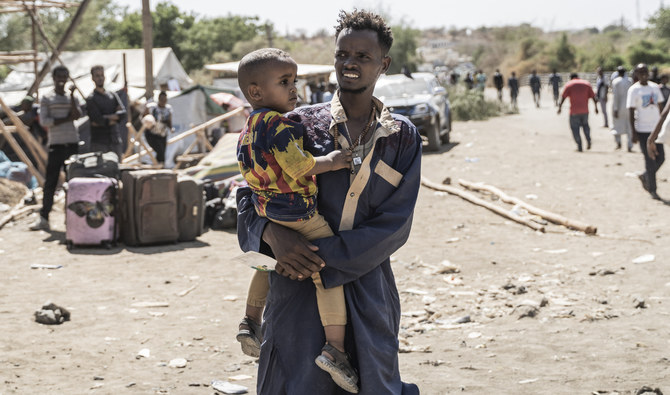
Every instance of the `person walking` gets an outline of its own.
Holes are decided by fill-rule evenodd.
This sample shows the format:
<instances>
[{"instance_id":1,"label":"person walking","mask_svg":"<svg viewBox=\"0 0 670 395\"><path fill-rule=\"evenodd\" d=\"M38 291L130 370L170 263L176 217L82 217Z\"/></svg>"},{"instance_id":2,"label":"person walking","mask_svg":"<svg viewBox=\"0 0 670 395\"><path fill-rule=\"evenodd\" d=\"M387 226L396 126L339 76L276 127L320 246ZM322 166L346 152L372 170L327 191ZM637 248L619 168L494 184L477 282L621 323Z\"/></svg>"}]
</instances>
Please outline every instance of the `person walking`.
<instances>
[{"instance_id":1,"label":"person walking","mask_svg":"<svg viewBox=\"0 0 670 395\"><path fill-rule=\"evenodd\" d=\"M499 69L496 69L495 74L494 72L493 80L496 90L497 90L498 100L502 102L502 94L504 83L504 78L502 74L500 73Z\"/></svg>"},{"instance_id":2,"label":"person walking","mask_svg":"<svg viewBox=\"0 0 670 395\"><path fill-rule=\"evenodd\" d=\"M529 78L529 85L531 89L533 97L534 102L537 108L541 107L540 106L540 97L541 81L535 70L532 70L531 76Z\"/></svg>"},{"instance_id":3,"label":"person walking","mask_svg":"<svg viewBox=\"0 0 670 395\"><path fill-rule=\"evenodd\" d=\"M630 123L633 137L633 143L639 142L640 148L643 154L645 162L645 171L639 177L643 187L650 194L653 199L661 200L657 193L656 174L664 161L664 150L662 144L655 144L656 154L653 158L648 151L648 140L660 119L662 94L657 84L650 81L648 65L641 63L635 67L635 74L638 81L632 85L628 91L626 105L629 110Z\"/></svg>"},{"instance_id":4,"label":"person walking","mask_svg":"<svg viewBox=\"0 0 670 395\"><path fill-rule=\"evenodd\" d=\"M559 102L560 92L560 88L562 85L562 77L558 74L556 69L553 69L552 73L549 77L548 81L551 86L554 100L554 104L557 108Z\"/></svg>"},{"instance_id":5,"label":"person walking","mask_svg":"<svg viewBox=\"0 0 670 395\"><path fill-rule=\"evenodd\" d=\"M627 146L628 152L631 152L633 147L632 134L629 117L629 113L626 104L628 90L633 84L632 80L626 75L626 69L622 66L617 67L617 76L612 82L612 91L613 95L612 106L612 111L613 119L611 132L614 136L616 144L616 150L622 149L622 136L627 136Z\"/></svg>"},{"instance_id":6,"label":"person walking","mask_svg":"<svg viewBox=\"0 0 670 395\"><path fill-rule=\"evenodd\" d=\"M587 150L591 148L590 128L588 122L588 112L589 114L588 103L589 99L593 100L595 107L595 113L598 114L597 101L593 90L589 82L579 78L577 73L570 74L570 80L565 86L558 107L557 113L561 115L561 107L566 98L570 98L570 127L575 141L577 145L577 152L583 152L582 141L580 135L580 128L582 129L586 140L586 146Z\"/></svg>"},{"instance_id":7,"label":"person walking","mask_svg":"<svg viewBox=\"0 0 670 395\"><path fill-rule=\"evenodd\" d=\"M516 110L518 110L518 106L517 101L519 90L519 82L516 76L516 75L515 71L511 72L511 76L508 80L508 85L510 92L510 99L512 107Z\"/></svg>"},{"instance_id":8,"label":"person walking","mask_svg":"<svg viewBox=\"0 0 670 395\"><path fill-rule=\"evenodd\" d=\"M48 152L46 174L43 192L43 202L39 218L30 226L30 230L50 230L49 215L53 205L54 196L61 170L65 168L64 162L71 156L77 154L79 139L78 131L73 122L82 116L82 112L78 102L74 95L75 87L71 85L69 97L66 95L65 86L69 78L69 70L64 66L56 66L52 72L54 91L41 99L39 114L39 121L44 128L48 130Z\"/></svg>"},{"instance_id":9,"label":"person walking","mask_svg":"<svg viewBox=\"0 0 670 395\"><path fill-rule=\"evenodd\" d=\"M126 110L122 102L117 94L111 91L107 91L104 87L105 80L104 67L100 65L96 65L91 68L91 77L95 84L95 89L86 99L87 114L90 120L91 140L90 151L113 152L117 154L120 161L122 157L122 142L118 128L118 123L126 116Z\"/></svg>"},{"instance_id":10,"label":"person walking","mask_svg":"<svg viewBox=\"0 0 670 395\"><path fill-rule=\"evenodd\" d=\"M597 67L596 92L596 97L600 105L604 120L604 124L603 127L608 128L609 126L607 111L607 103L608 99L609 83L606 76L605 77L601 67Z\"/></svg>"}]
</instances>

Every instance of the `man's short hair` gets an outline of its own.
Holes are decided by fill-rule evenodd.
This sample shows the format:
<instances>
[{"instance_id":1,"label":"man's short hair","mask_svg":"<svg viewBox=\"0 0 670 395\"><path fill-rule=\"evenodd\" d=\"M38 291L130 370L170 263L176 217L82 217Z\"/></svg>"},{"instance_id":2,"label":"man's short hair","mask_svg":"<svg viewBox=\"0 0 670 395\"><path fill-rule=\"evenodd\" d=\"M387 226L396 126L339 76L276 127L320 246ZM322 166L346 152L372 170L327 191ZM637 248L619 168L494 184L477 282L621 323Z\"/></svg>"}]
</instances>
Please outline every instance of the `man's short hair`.
<instances>
[{"instance_id":1,"label":"man's short hair","mask_svg":"<svg viewBox=\"0 0 670 395\"><path fill-rule=\"evenodd\" d=\"M280 49L274 48L262 48L249 53L240 60L238 67L238 83L245 96L247 95L247 89L250 84L256 83L256 80L260 74L264 71L266 67L276 62L295 63L288 53Z\"/></svg>"},{"instance_id":2,"label":"man's short hair","mask_svg":"<svg viewBox=\"0 0 670 395\"><path fill-rule=\"evenodd\" d=\"M104 73L104 66L100 65L93 65L95 66L91 67L90 72L92 74L97 70L102 70Z\"/></svg>"},{"instance_id":3,"label":"man's short hair","mask_svg":"<svg viewBox=\"0 0 670 395\"><path fill-rule=\"evenodd\" d=\"M578 74L576 73L571 73L570 75L570 79L575 79L579 78Z\"/></svg>"},{"instance_id":4,"label":"man's short hair","mask_svg":"<svg viewBox=\"0 0 670 395\"><path fill-rule=\"evenodd\" d=\"M335 38L337 39L340 33L347 28L355 31L366 30L371 30L377 33L379 43L382 48L385 56L393 45L393 35L391 29L380 15L368 11L355 9L351 13L341 10L338 17L338 23L335 27Z\"/></svg>"},{"instance_id":5,"label":"man's short hair","mask_svg":"<svg viewBox=\"0 0 670 395\"><path fill-rule=\"evenodd\" d=\"M69 75L69 71L67 67L63 65L59 65L55 67L54 67L52 71L52 77L53 77L58 73L65 73L68 77Z\"/></svg>"}]
</instances>

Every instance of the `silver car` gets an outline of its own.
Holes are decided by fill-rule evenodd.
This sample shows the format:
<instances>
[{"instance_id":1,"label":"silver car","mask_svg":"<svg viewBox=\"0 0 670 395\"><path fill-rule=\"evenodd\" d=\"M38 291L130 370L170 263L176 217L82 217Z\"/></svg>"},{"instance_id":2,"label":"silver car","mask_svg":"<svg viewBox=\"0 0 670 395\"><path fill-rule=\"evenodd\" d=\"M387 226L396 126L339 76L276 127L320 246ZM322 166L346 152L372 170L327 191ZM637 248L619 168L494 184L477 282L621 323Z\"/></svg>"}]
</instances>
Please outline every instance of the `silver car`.
<instances>
[{"instance_id":1,"label":"silver car","mask_svg":"<svg viewBox=\"0 0 670 395\"><path fill-rule=\"evenodd\" d=\"M432 73L417 72L411 74L412 78L403 74L381 75L375 87L374 96L380 99L389 109L393 113L404 115L414 123L420 133L427 141L426 151L438 151L442 143L449 143L449 136L451 129L451 120L450 105L446 90Z\"/></svg>"}]
</instances>

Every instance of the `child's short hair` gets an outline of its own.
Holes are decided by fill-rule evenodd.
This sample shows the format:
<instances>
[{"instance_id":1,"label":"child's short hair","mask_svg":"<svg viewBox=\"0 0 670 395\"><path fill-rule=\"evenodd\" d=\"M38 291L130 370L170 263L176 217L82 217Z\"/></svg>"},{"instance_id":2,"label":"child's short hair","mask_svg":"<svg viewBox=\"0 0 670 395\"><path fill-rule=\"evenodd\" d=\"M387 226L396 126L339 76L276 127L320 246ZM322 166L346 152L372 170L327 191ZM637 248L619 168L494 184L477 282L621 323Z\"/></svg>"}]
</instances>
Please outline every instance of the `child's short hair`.
<instances>
[{"instance_id":1,"label":"child's short hair","mask_svg":"<svg viewBox=\"0 0 670 395\"><path fill-rule=\"evenodd\" d=\"M288 53L280 49L274 48L262 48L249 53L242 58L238 66L238 83L247 100L250 101L247 95L247 89L249 85L255 83L257 78L265 69L269 65L276 62L295 63Z\"/></svg>"}]
</instances>

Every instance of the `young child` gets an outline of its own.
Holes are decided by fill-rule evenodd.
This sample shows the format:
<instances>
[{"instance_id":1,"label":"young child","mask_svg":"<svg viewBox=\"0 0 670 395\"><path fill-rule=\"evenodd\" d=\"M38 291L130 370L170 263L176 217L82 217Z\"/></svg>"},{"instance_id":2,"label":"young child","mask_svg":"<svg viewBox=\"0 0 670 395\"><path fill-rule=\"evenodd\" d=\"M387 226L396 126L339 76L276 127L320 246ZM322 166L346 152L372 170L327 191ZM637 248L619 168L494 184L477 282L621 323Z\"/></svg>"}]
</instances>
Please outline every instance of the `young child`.
<instances>
[{"instance_id":1,"label":"young child","mask_svg":"<svg viewBox=\"0 0 670 395\"><path fill-rule=\"evenodd\" d=\"M333 236L333 233L324 217L317 212L316 205L317 188L314 175L351 167L351 152L336 150L325 156L314 157L303 149L304 130L302 125L280 115L294 109L297 101L297 92L295 82L297 75L297 64L285 51L266 47L247 54L239 63L238 72L239 85L253 109L239 138L237 153L240 170L253 192L253 201L258 215L299 232L309 240ZM358 376L351 366L344 348L346 317L346 307L342 286L325 289L317 272L312 277L316 289L317 303L327 342L315 362L319 367L329 373L338 385L349 392L358 393ZM260 325L265 301L269 288L267 272L256 271L250 283L245 316L241 323L237 338L245 354L256 357L260 355Z\"/></svg>"}]
</instances>

